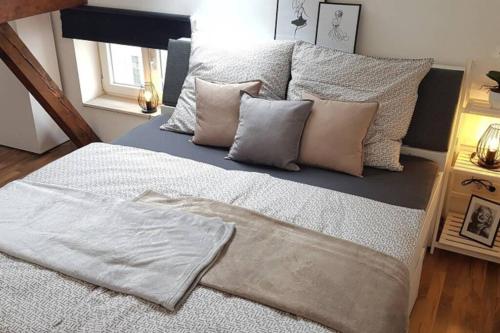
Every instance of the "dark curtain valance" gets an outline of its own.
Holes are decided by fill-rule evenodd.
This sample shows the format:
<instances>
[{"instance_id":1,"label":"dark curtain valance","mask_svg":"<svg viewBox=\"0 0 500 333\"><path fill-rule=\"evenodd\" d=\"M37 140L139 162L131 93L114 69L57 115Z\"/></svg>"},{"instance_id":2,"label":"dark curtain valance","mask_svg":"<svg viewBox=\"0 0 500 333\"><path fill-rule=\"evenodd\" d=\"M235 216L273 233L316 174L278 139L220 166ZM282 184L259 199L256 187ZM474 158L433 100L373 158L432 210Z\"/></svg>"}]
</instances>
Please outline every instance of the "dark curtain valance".
<instances>
[{"instance_id":1,"label":"dark curtain valance","mask_svg":"<svg viewBox=\"0 0 500 333\"><path fill-rule=\"evenodd\" d=\"M190 16L148 12L91 6L81 6L79 7L63 10L61 12L62 27L63 37L68 38L79 39L137 46L158 49L168 49L168 40L191 36Z\"/></svg>"}]
</instances>

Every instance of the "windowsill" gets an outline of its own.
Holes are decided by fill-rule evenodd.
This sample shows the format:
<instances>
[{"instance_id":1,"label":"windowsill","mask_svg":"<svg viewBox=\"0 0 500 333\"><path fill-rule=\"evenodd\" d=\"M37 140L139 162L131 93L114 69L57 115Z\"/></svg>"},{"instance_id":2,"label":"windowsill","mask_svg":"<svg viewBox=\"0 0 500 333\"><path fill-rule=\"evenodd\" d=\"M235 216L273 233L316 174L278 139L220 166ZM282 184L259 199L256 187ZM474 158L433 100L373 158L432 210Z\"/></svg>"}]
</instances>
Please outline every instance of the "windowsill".
<instances>
[{"instance_id":1,"label":"windowsill","mask_svg":"<svg viewBox=\"0 0 500 333\"><path fill-rule=\"evenodd\" d=\"M148 119L161 115L161 110L160 106L155 113L148 113L150 114L143 113L136 100L113 96L107 95L102 95L98 97L90 100L83 103L84 106L108 111L127 114L145 118Z\"/></svg>"}]
</instances>

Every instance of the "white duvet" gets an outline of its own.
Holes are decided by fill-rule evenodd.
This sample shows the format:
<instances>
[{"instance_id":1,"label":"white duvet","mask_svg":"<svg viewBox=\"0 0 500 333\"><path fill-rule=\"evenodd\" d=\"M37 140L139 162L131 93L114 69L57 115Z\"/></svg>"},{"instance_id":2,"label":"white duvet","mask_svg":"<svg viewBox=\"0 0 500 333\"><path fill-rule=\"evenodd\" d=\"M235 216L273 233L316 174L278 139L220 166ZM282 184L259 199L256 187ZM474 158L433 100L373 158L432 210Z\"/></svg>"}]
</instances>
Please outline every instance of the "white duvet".
<instances>
[{"instance_id":1,"label":"white duvet","mask_svg":"<svg viewBox=\"0 0 500 333\"><path fill-rule=\"evenodd\" d=\"M26 178L32 181L65 186L124 199L131 199L148 189L173 196L197 196L232 204L257 211L266 215L357 243L390 255L410 266L425 211L390 205L367 199L311 186L273 178L268 175L238 171L227 171L213 166L171 156L133 148L102 144L92 144L55 162ZM321 332L329 330L316 324L252 302L201 287L197 287L187 302L175 313L169 313L157 306L134 297L116 293L68 278L0 254L0 332Z\"/></svg>"}]
</instances>

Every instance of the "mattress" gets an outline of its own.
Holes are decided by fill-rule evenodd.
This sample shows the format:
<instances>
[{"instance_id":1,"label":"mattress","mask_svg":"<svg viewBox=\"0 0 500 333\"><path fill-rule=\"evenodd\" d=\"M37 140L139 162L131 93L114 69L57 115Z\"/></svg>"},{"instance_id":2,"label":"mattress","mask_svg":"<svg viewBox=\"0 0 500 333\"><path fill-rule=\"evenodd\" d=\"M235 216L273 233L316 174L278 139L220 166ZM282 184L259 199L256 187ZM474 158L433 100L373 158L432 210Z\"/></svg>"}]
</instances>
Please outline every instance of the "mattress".
<instances>
[{"instance_id":1,"label":"mattress","mask_svg":"<svg viewBox=\"0 0 500 333\"><path fill-rule=\"evenodd\" d=\"M209 164L228 170L234 170L265 173L277 178L333 190L367 198L398 206L417 209L426 209L438 170L438 166L435 162L418 157L402 155L401 162L404 167L404 172L396 172L366 167L364 173L364 178L358 178L346 174L310 167L302 167L301 172L292 172L269 167L246 164L224 159L228 152L227 150L210 147L198 146L189 141L191 136L183 134L160 130L159 127L167 121L163 115L134 129L114 142L115 144L145 149L160 152Z\"/></svg>"},{"instance_id":2,"label":"mattress","mask_svg":"<svg viewBox=\"0 0 500 333\"><path fill-rule=\"evenodd\" d=\"M131 199L148 189L175 197L196 196L244 207L281 220L366 246L399 259L411 268L425 213L422 209L412 209L283 179L261 173L230 170L162 153L117 145L99 143L84 147L56 161L28 176L27 180L79 189L102 195ZM69 278L49 270L0 254L0 332L166 332L328 332L329 330L317 324L256 303L199 286L178 312L172 314L157 306L134 297L117 293Z\"/></svg>"},{"instance_id":3,"label":"mattress","mask_svg":"<svg viewBox=\"0 0 500 333\"><path fill-rule=\"evenodd\" d=\"M428 160L407 156L401 157L406 171L397 173L367 168L364 179L325 170L304 167L301 172L290 172L225 160L226 150L197 146L189 142L189 136L159 130L158 126L166 120L162 117L158 117L132 131L112 144L92 144L60 159L28 176L27 180L67 187L130 200L147 189L172 196L197 196L235 205L260 212L265 215L369 247L399 259L413 272L427 203L437 171L437 166ZM33 331L74 332L330 332L325 327L262 305L200 286L195 289L186 303L174 314L146 301L72 279L55 272L13 258L0 253L0 332L29 332Z\"/></svg>"}]
</instances>

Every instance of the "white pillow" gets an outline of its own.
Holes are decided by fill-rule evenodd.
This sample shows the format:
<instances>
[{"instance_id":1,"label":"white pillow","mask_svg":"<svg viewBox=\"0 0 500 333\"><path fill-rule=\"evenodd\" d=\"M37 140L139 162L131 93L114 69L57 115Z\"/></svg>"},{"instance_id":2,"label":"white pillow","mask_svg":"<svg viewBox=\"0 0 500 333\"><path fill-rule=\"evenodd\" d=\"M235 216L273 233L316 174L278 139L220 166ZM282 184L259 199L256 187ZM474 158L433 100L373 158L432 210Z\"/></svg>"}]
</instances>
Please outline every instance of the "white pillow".
<instances>
[{"instance_id":1,"label":"white pillow","mask_svg":"<svg viewBox=\"0 0 500 333\"><path fill-rule=\"evenodd\" d=\"M398 59L376 58L342 52L304 42L297 42L294 51L292 61L292 77L288 90L288 99L301 99L305 91L314 94L323 99L332 99L342 101L356 102L373 101L379 103L379 108L364 142L364 165L396 171L402 171L403 167L399 161L402 140L408 130L413 114L417 98L419 84L429 71L433 63L433 59Z\"/></svg>"},{"instance_id":2,"label":"white pillow","mask_svg":"<svg viewBox=\"0 0 500 333\"><path fill-rule=\"evenodd\" d=\"M200 32L194 32L192 36L190 61L188 74L183 85L182 91L172 117L160 128L184 133L193 134L195 126L196 105L195 96L195 77L207 81L226 83L233 83L259 80L263 83L260 96L270 99L285 99L290 76L291 60L294 42L290 41L269 41L249 42L243 37L238 40L223 40L211 38L208 34Z\"/></svg>"}]
</instances>

